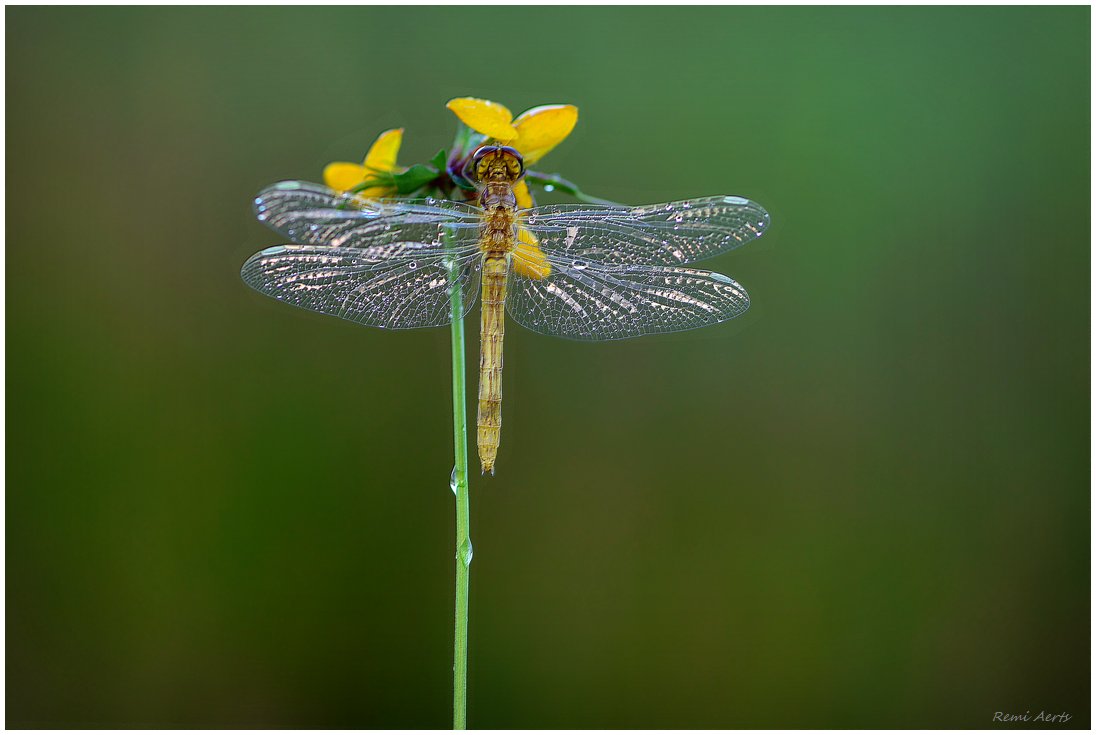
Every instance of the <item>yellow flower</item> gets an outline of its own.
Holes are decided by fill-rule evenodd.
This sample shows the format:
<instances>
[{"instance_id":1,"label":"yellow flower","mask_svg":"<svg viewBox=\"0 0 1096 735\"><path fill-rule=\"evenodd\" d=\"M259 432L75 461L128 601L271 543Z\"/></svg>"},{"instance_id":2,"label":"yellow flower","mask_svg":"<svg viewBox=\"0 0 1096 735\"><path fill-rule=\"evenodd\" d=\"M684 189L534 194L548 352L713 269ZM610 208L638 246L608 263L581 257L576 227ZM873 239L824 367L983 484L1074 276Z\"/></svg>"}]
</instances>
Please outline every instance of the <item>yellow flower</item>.
<instances>
[{"instance_id":1,"label":"yellow flower","mask_svg":"<svg viewBox=\"0 0 1096 735\"><path fill-rule=\"evenodd\" d=\"M578 121L578 108L573 105L546 105L533 108L514 118L509 109L499 103L475 98L454 98L447 103L447 107L468 127L501 143L512 146L521 153L527 166L534 164L569 135ZM519 207L528 208L534 205L527 186L524 180L515 184L514 191Z\"/></svg>"},{"instance_id":2,"label":"yellow flower","mask_svg":"<svg viewBox=\"0 0 1096 735\"><path fill-rule=\"evenodd\" d=\"M401 170L397 165L397 155L402 142L403 128L388 130L380 134L370 148L362 164L346 162L334 162L327 165L323 173L325 184L332 189L342 192L351 190L379 174L394 174ZM374 198L397 195L397 189L393 186L372 186L360 191L361 196Z\"/></svg>"}]
</instances>

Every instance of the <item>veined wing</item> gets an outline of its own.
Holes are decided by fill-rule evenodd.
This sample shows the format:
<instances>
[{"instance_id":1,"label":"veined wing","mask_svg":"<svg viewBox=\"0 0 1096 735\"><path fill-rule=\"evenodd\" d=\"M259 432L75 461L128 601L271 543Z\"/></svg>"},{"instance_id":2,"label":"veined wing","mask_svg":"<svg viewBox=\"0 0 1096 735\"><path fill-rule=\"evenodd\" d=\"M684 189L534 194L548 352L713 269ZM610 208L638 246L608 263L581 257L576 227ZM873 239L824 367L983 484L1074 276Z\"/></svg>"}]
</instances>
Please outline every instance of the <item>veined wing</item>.
<instances>
[{"instance_id":1,"label":"veined wing","mask_svg":"<svg viewBox=\"0 0 1096 735\"><path fill-rule=\"evenodd\" d=\"M524 226L536 235L544 252L566 261L570 259L598 261L604 263L641 265L645 264L678 265L693 262L717 255L759 238L769 226L770 216L759 204L737 196L717 196L669 203L629 207L585 205L549 205L526 211Z\"/></svg>"},{"instance_id":2,"label":"veined wing","mask_svg":"<svg viewBox=\"0 0 1096 735\"><path fill-rule=\"evenodd\" d=\"M241 276L246 283L260 292L296 306L369 326L394 329L442 326L451 322L450 292L453 286L461 288L462 316L472 307L478 294L481 255L474 242L448 250L426 243L391 243L392 257L380 261L356 248L287 244L266 249L252 256L243 266Z\"/></svg>"},{"instance_id":3,"label":"veined wing","mask_svg":"<svg viewBox=\"0 0 1096 735\"><path fill-rule=\"evenodd\" d=\"M321 246L367 248L375 244L402 241L441 244L444 231L454 232L473 230L479 226L480 211L464 203L428 199L401 201L363 198L352 194L340 193L319 184L295 181L284 181L266 188L253 200L256 217L280 234L296 243Z\"/></svg>"},{"instance_id":4,"label":"veined wing","mask_svg":"<svg viewBox=\"0 0 1096 735\"><path fill-rule=\"evenodd\" d=\"M650 334L688 330L725 321L745 313L749 306L749 296L739 284L723 274L677 266L617 265L561 259L548 255L551 271L545 278L528 278L511 269L506 300L508 312L516 322L536 332L580 340L614 340Z\"/></svg>"}]
</instances>

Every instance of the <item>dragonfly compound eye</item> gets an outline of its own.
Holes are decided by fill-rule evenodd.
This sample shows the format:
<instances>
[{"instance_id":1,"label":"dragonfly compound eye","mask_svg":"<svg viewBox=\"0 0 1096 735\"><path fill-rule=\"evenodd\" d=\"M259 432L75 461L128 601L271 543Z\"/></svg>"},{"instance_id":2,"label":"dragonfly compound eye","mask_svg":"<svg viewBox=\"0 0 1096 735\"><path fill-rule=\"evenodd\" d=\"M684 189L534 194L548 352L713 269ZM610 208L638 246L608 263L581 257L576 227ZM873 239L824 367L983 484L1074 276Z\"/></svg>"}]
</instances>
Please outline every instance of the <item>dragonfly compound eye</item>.
<instances>
[{"instance_id":1,"label":"dragonfly compound eye","mask_svg":"<svg viewBox=\"0 0 1096 735\"><path fill-rule=\"evenodd\" d=\"M524 176L525 170L523 158L519 151L514 148L507 146L498 148L499 156L505 160L508 169L515 181L519 180Z\"/></svg>"},{"instance_id":2,"label":"dragonfly compound eye","mask_svg":"<svg viewBox=\"0 0 1096 735\"><path fill-rule=\"evenodd\" d=\"M478 148L468 160L463 169L462 173L465 178L473 182L482 181L484 180L487 168L484 162L488 155L494 153L500 149L496 146L485 145Z\"/></svg>"},{"instance_id":3,"label":"dragonfly compound eye","mask_svg":"<svg viewBox=\"0 0 1096 735\"><path fill-rule=\"evenodd\" d=\"M473 165L477 165L489 154L496 153L500 149L498 146L486 145L480 147L473 153L472 160Z\"/></svg>"}]
</instances>

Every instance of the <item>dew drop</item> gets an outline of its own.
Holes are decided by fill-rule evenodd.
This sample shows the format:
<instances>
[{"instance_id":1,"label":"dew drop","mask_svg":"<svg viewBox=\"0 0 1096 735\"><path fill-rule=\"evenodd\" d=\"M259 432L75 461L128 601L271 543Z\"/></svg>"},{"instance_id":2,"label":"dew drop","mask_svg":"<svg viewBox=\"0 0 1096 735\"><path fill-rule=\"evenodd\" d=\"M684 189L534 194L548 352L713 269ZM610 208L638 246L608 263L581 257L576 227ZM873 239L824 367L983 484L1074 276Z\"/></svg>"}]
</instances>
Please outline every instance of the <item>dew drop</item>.
<instances>
[{"instance_id":1,"label":"dew drop","mask_svg":"<svg viewBox=\"0 0 1096 735\"><path fill-rule=\"evenodd\" d=\"M683 222L684 216L679 213L674 218L675 223L679 223Z\"/></svg>"},{"instance_id":2,"label":"dew drop","mask_svg":"<svg viewBox=\"0 0 1096 735\"><path fill-rule=\"evenodd\" d=\"M455 465L451 474L450 486L452 491L454 495L457 495L458 489L458 477L457 468Z\"/></svg>"},{"instance_id":3,"label":"dew drop","mask_svg":"<svg viewBox=\"0 0 1096 735\"><path fill-rule=\"evenodd\" d=\"M547 184L543 187L545 192L550 193L554 191L555 190L555 186L551 184Z\"/></svg>"},{"instance_id":4,"label":"dew drop","mask_svg":"<svg viewBox=\"0 0 1096 735\"><path fill-rule=\"evenodd\" d=\"M417 261L410 261L408 264L408 268L413 270L417 268Z\"/></svg>"},{"instance_id":5,"label":"dew drop","mask_svg":"<svg viewBox=\"0 0 1096 735\"><path fill-rule=\"evenodd\" d=\"M457 558L467 567L470 565L473 555L473 548L470 539L465 539L461 544L458 550Z\"/></svg>"},{"instance_id":6,"label":"dew drop","mask_svg":"<svg viewBox=\"0 0 1096 735\"><path fill-rule=\"evenodd\" d=\"M578 260L572 261L572 265L575 269L580 270L587 268L588 264L586 261Z\"/></svg>"}]
</instances>

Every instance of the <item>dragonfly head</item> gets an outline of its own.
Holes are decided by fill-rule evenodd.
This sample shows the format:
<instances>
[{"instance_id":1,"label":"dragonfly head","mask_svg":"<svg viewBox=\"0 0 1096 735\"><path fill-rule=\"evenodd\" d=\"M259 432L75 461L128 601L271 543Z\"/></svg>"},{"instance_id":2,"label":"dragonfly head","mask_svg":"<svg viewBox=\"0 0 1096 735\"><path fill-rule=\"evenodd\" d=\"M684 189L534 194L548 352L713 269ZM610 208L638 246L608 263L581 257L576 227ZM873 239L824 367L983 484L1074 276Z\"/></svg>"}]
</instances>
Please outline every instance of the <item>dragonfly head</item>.
<instances>
[{"instance_id":1,"label":"dragonfly head","mask_svg":"<svg viewBox=\"0 0 1096 735\"><path fill-rule=\"evenodd\" d=\"M485 145L476 150L465 167L464 174L468 179L479 184L496 183L508 183L513 184L520 180L526 173L522 156L516 149L507 146Z\"/></svg>"}]
</instances>

